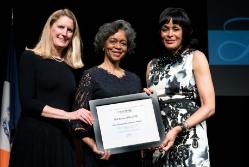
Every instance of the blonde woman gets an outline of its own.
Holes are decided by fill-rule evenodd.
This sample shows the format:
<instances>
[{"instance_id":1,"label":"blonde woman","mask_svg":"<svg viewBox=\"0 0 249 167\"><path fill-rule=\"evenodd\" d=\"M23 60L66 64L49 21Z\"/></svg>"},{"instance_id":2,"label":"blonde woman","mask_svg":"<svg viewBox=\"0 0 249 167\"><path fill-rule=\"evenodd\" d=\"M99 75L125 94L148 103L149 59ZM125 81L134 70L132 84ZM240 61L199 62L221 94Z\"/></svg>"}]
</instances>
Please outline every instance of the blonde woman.
<instances>
[{"instance_id":1,"label":"blonde woman","mask_svg":"<svg viewBox=\"0 0 249 167\"><path fill-rule=\"evenodd\" d=\"M40 40L33 49L26 49L23 53L20 60L20 91L23 110L14 139L11 153L9 167L73 167L77 166L75 151L73 140L68 124L69 120L79 120L88 124L92 124L93 118L89 111L82 108L75 111L71 112L72 104L76 86L76 82L72 70L83 67L83 63L81 59L82 44L78 24L75 15L68 9L63 9L53 12L48 19L43 29Z\"/></svg>"}]
</instances>

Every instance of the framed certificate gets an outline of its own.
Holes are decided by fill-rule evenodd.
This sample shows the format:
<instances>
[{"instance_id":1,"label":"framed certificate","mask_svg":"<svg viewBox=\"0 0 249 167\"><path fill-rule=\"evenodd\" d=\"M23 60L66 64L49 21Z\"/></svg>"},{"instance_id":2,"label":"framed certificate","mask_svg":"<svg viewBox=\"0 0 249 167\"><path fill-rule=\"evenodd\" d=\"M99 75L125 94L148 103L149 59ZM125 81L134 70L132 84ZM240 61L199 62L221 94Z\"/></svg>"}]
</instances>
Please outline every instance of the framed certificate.
<instances>
[{"instance_id":1,"label":"framed certificate","mask_svg":"<svg viewBox=\"0 0 249 167\"><path fill-rule=\"evenodd\" d=\"M157 97L155 93L148 95L145 93L138 93L134 94L114 97L110 98L98 99L89 101L90 109L93 113L95 120L93 125L97 147L102 150L109 150L113 154L121 153L152 147L158 146L164 138L164 131L158 102Z\"/></svg>"}]
</instances>

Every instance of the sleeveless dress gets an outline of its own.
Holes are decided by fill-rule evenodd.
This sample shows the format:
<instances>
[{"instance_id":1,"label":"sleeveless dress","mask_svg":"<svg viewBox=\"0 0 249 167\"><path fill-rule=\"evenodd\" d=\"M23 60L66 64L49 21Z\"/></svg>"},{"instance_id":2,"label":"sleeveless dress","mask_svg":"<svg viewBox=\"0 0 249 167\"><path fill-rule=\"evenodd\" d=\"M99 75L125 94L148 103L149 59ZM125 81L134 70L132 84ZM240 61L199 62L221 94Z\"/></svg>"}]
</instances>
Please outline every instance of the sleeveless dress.
<instances>
[{"instance_id":1,"label":"sleeveless dress","mask_svg":"<svg viewBox=\"0 0 249 167\"><path fill-rule=\"evenodd\" d=\"M161 110L161 114L166 133L178 124L184 121L189 117L200 107L200 103L192 67L193 50L188 49L169 63L162 65L158 58L151 61L148 85L150 87L157 93ZM153 152L145 153L144 162L144 166L163 167L210 167L209 156L209 149L207 135L206 124L205 120L199 124L186 131L179 133L172 148L166 152L157 150Z\"/></svg>"}]
</instances>

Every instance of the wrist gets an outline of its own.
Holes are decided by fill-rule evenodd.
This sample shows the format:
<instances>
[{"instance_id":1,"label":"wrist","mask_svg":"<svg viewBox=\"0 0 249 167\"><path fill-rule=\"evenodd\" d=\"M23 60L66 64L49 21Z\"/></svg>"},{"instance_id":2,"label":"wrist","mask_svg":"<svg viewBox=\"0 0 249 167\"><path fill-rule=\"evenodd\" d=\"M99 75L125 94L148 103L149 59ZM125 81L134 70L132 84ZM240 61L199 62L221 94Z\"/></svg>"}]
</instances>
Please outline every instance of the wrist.
<instances>
[{"instance_id":1,"label":"wrist","mask_svg":"<svg viewBox=\"0 0 249 167\"><path fill-rule=\"evenodd\" d=\"M71 119L70 114L69 112L63 111L65 112L64 115L65 119L69 121L69 123Z\"/></svg>"},{"instance_id":2,"label":"wrist","mask_svg":"<svg viewBox=\"0 0 249 167\"><path fill-rule=\"evenodd\" d=\"M189 126L187 122L185 121L178 124L178 126L180 126L183 132L184 131L188 131L189 130Z\"/></svg>"}]
</instances>

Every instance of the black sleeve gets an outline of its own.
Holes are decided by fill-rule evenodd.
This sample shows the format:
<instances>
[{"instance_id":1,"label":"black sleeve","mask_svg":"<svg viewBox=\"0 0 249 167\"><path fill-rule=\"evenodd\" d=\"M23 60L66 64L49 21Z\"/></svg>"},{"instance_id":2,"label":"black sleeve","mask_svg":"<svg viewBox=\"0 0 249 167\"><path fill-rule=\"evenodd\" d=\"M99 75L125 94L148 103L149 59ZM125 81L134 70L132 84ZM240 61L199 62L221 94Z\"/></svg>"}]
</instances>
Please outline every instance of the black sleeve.
<instances>
[{"instance_id":1,"label":"black sleeve","mask_svg":"<svg viewBox=\"0 0 249 167\"><path fill-rule=\"evenodd\" d=\"M89 100L93 99L92 98L92 92L94 84L90 73L88 72L84 72L79 83L78 87L76 91L75 98L73 105L73 110L76 110L80 108L84 108L89 109Z\"/></svg>"},{"instance_id":2,"label":"black sleeve","mask_svg":"<svg viewBox=\"0 0 249 167\"><path fill-rule=\"evenodd\" d=\"M21 57L20 62L20 94L22 106L24 110L22 111L28 113L31 115L40 115L42 111L46 104L45 104L40 101L36 99L36 89L37 75L35 67L36 67L36 62L41 60L40 59L40 58L32 52L30 51L24 51Z\"/></svg>"},{"instance_id":3,"label":"black sleeve","mask_svg":"<svg viewBox=\"0 0 249 167\"><path fill-rule=\"evenodd\" d=\"M93 88L94 84L90 73L88 72L84 72L82 76L77 89L73 106L73 111L77 110L81 108L89 109L89 100L91 100L92 96ZM74 120L70 122L72 127L78 136L82 137L85 136L92 136L93 132L93 130L92 126L85 123L79 120Z\"/></svg>"}]
</instances>

